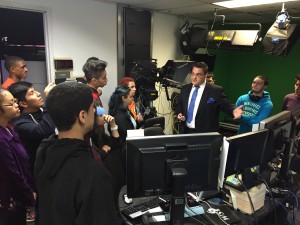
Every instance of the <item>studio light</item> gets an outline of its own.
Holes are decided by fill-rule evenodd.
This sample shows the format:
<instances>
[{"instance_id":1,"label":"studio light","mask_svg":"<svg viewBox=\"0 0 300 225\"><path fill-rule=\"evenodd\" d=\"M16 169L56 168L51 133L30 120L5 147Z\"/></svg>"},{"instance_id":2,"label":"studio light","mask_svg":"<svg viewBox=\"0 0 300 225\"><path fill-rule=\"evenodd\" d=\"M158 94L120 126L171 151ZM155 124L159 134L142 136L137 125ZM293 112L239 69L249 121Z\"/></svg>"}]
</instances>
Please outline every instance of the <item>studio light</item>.
<instances>
[{"instance_id":1,"label":"studio light","mask_svg":"<svg viewBox=\"0 0 300 225\"><path fill-rule=\"evenodd\" d=\"M189 23L187 20L180 29L180 31L183 35L189 32Z\"/></svg>"},{"instance_id":2,"label":"studio light","mask_svg":"<svg viewBox=\"0 0 300 225\"><path fill-rule=\"evenodd\" d=\"M284 2L282 5L282 11L277 14L275 23L277 24L277 28L282 29L286 29L287 27L290 23L290 18L288 14L288 13L284 7Z\"/></svg>"}]
</instances>

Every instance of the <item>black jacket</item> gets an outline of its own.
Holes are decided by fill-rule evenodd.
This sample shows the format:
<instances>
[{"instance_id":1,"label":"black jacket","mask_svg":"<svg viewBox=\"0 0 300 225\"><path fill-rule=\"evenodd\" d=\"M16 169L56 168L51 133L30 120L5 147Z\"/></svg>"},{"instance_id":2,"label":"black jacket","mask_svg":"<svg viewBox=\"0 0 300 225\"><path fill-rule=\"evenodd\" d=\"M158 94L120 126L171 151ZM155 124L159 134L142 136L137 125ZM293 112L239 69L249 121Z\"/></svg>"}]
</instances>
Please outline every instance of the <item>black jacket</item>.
<instances>
[{"instance_id":1,"label":"black jacket","mask_svg":"<svg viewBox=\"0 0 300 225\"><path fill-rule=\"evenodd\" d=\"M29 162L30 170L33 175L34 164L38 147L44 138L48 138L51 135L55 133L55 126L46 108L44 108L32 113L21 113L21 115L13 121L13 125L14 129L19 135L20 139L26 150L28 154L29 158Z\"/></svg>"},{"instance_id":2,"label":"black jacket","mask_svg":"<svg viewBox=\"0 0 300 225\"><path fill-rule=\"evenodd\" d=\"M40 225L94 225L98 224L112 225L121 224L117 215L116 208L113 197L112 178L102 164L98 164L93 158L86 142L78 139L59 139L51 137L50 139L43 141L38 150L35 166L35 173L37 181L38 190L40 195L39 203L40 207Z\"/></svg>"},{"instance_id":3,"label":"black jacket","mask_svg":"<svg viewBox=\"0 0 300 225\"><path fill-rule=\"evenodd\" d=\"M195 126L196 132L202 133L203 132L217 132L219 129L219 124L218 122L220 110L227 114L232 115L233 110L235 109L235 105L230 102L225 95L222 87L217 85L213 85L208 83L206 83L195 118ZM180 112L185 116L187 116L187 112L189 101L188 103L190 93L193 85L192 84L188 84L183 86L179 98L179 102L176 109L177 116ZM185 125L186 122L181 122L180 133L184 133Z\"/></svg>"}]
</instances>

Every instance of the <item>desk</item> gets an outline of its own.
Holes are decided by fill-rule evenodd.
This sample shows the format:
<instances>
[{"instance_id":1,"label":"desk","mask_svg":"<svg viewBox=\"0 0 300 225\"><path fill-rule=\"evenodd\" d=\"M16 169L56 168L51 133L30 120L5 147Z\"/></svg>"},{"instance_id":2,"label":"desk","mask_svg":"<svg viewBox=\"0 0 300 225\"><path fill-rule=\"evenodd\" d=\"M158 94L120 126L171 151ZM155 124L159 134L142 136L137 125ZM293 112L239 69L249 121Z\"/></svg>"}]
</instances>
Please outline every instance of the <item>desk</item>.
<instances>
[{"instance_id":1,"label":"desk","mask_svg":"<svg viewBox=\"0 0 300 225\"><path fill-rule=\"evenodd\" d=\"M231 225L272 225L276 224L275 221L275 215L274 208L272 200L266 199L264 207L258 210L252 215L247 215L240 212L229 207L229 209L234 215L240 219L240 222ZM121 216L124 221L125 225L141 225L142 223L141 218L139 218L134 220L130 220L124 216L121 212L122 210L129 206L129 205L124 202L123 196L126 192L126 186L123 186L120 192L119 197L119 209ZM286 215L287 217L285 210L278 204L276 205L277 223L279 225L286 224ZM130 206L138 204L142 202L150 199L155 197L148 197L144 198L133 198L133 202ZM198 225L202 223L196 221L191 218L185 218L185 225L193 225L197 224ZM203 220L203 217L197 216L196 218ZM218 224L223 225L226 223L221 222ZM206 207L203 205L204 209ZM155 223L150 223L153 224ZM156 223L159 224L161 223Z\"/></svg>"}]
</instances>

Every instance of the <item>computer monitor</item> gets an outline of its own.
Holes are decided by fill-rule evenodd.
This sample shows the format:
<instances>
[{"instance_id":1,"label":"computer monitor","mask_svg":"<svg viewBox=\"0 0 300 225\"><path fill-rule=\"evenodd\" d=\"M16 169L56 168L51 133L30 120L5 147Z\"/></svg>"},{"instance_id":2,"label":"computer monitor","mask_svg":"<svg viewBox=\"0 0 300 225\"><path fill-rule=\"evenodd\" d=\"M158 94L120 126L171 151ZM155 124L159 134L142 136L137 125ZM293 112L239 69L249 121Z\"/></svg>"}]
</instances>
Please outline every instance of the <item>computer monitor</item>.
<instances>
[{"instance_id":1,"label":"computer monitor","mask_svg":"<svg viewBox=\"0 0 300 225\"><path fill-rule=\"evenodd\" d=\"M220 149L222 142L222 136L218 133L211 133L184 134L180 135L168 135L128 138L127 139L127 160L127 195L130 197L141 197L165 194L172 194L171 209L171 221L180 224L183 220L185 202L184 193L188 192L208 190L216 190L218 182L218 175L220 159Z\"/></svg>"},{"instance_id":2,"label":"computer monitor","mask_svg":"<svg viewBox=\"0 0 300 225\"><path fill-rule=\"evenodd\" d=\"M244 186L230 182L225 183L243 191L245 186L247 189L257 185L255 175L251 172L251 168L259 165L262 163L266 145L268 134L268 129L263 130L255 131L250 132L229 137L225 141L229 143L222 148L221 160L223 160L221 163L220 172L221 182L223 177L227 177L231 175L239 174L242 175L242 181ZM222 186L222 184L219 185Z\"/></svg>"},{"instance_id":3,"label":"computer monitor","mask_svg":"<svg viewBox=\"0 0 300 225\"><path fill-rule=\"evenodd\" d=\"M165 127L165 117L155 117L147 119L144 122L143 126L144 128L153 127L161 127L164 131Z\"/></svg>"},{"instance_id":4,"label":"computer monitor","mask_svg":"<svg viewBox=\"0 0 300 225\"><path fill-rule=\"evenodd\" d=\"M261 121L259 125L259 129L269 129L269 135L267 141L267 147L264 156L262 164L266 164L274 159L279 153L283 153L283 157L280 171L279 175L279 179L286 179L288 173L290 160L289 158L291 153L292 145L290 142L290 138L292 134L292 129L293 121L291 117L291 111L283 111L279 113L266 119Z\"/></svg>"}]
</instances>

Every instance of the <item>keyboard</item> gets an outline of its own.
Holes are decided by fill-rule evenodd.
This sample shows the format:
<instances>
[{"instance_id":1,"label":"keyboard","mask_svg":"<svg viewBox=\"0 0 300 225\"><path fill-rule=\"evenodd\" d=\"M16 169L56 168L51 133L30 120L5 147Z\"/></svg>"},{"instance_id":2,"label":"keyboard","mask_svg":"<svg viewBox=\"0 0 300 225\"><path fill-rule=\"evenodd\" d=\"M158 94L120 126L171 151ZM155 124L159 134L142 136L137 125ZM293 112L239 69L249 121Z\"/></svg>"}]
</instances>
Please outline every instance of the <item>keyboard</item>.
<instances>
[{"instance_id":1,"label":"keyboard","mask_svg":"<svg viewBox=\"0 0 300 225\"><path fill-rule=\"evenodd\" d=\"M126 216L131 219L134 219L141 216L149 211L149 210L160 206L160 203L165 203L171 200L169 196L165 196L163 197L157 197L147 201L141 203L136 205L130 206L125 209L122 210L122 213Z\"/></svg>"}]
</instances>

